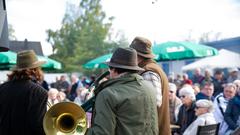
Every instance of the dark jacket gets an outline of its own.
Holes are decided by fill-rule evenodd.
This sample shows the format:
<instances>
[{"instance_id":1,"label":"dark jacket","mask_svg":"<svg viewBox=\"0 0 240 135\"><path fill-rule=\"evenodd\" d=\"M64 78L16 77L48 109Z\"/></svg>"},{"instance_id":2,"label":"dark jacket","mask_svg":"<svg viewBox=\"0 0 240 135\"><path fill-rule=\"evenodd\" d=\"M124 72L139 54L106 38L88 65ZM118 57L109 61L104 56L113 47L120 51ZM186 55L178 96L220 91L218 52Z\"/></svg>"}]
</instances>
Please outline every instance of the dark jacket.
<instances>
[{"instance_id":1,"label":"dark jacket","mask_svg":"<svg viewBox=\"0 0 240 135\"><path fill-rule=\"evenodd\" d=\"M204 76L200 75L196 76L198 75L193 75L192 79L191 79L194 85L196 83L201 84L202 80L204 80Z\"/></svg>"},{"instance_id":2,"label":"dark jacket","mask_svg":"<svg viewBox=\"0 0 240 135\"><path fill-rule=\"evenodd\" d=\"M47 98L48 98L47 93L47 91L38 84L35 83L29 80L22 80L20 81L10 81L5 83L0 86L0 134L3 135L43 135L45 134L43 128L43 118L45 114L46 110Z\"/></svg>"},{"instance_id":3,"label":"dark jacket","mask_svg":"<svg viewBox=\"0 0 240 135\"><path fill-rule=\"evenodd\" d=\"M205 99L209 100L214 101L214 97L212 97L214 96L210 97L200 92L196 95L196 100Z\"/></svg>"},{"instance_id":4,"label":"dark jacket","mask_svg":"<svg viewBox=\"0 0 240 135\"><path fill-rule=\"evenodd\" d=\"M180 134L184 134L183 133L188 126L197 118L195 114L195 102L193 102L190 108L188 108L184 105L181 106L179 111L177 125L181 126L180 127L177 132Z\"/></svg>"},{"instance_id":5,"label":"dark jacket","mask_svg":"<svg viewBox=\"0 0 240 135\"><path fill-rule=\"evenodd\" d=\"M236 96L232 99L229 102L227 106L227 108L224 115L224 119L228 125L230 129L234 130L235 129L239 126L240 126L240 125L237 125L237 121L239 120L240 112L240 96L238 95Z\"/></svg>"},{"instance_id":6,"label":"dark jacket","mask_svg":"<svg viewBox=\"0 0 240 135\"><path fill-rule=\"evenodd\" d=\"M214 91L213 96L215 97L222 92L223 92L224 89L223 84L227 83L228 82L224 79L218 80L214 78L213 81L214 87Z\"/></svg>"}]
</instances>

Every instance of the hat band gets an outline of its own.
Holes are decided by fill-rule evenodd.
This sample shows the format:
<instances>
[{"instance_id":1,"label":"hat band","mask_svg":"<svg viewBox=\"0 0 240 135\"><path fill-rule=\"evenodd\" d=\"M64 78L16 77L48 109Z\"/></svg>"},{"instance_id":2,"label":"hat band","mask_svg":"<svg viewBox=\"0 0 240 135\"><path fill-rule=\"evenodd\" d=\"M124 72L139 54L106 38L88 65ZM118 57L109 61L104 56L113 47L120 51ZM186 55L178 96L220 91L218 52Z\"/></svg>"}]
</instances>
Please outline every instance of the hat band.
<instances>
[{"instance_id":1,"label":"hat band","mask_svg":"<svg viewBox=\"0 0 240 135\"><path fill-rule=\"evenodd\" d=\"M130 66L137 66L137 62L136 61L132 61L128 60L129 61L122 59L117 59L119 60L111 59L111 61L109 62L121 65Z\"/></svg>"}]
</instances>

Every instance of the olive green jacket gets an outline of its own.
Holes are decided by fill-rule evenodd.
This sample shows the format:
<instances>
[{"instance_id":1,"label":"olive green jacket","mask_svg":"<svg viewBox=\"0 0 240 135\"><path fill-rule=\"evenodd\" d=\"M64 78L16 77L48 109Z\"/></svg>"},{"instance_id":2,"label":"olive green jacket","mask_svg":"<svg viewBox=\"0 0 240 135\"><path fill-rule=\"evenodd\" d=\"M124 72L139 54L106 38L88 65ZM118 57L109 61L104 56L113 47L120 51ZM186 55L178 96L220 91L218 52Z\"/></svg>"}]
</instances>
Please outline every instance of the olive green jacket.
<instances>
[{"instance_id":1,"label":"olive green jacket","mask_svg":"<svg viewBox=\"0 0 240 135\"><path fill-rule=\"evenodd\" d=\"M158 135L158 120L156 100L154 94L152 86L147 82L138 74L127 74L115 79L111 79L101 84L97 89L101 89L103 90L97 94L95 105L95 112L92 119L93 121L92 127L88 129L87 135Z\"/></svg>"}]
</instances>

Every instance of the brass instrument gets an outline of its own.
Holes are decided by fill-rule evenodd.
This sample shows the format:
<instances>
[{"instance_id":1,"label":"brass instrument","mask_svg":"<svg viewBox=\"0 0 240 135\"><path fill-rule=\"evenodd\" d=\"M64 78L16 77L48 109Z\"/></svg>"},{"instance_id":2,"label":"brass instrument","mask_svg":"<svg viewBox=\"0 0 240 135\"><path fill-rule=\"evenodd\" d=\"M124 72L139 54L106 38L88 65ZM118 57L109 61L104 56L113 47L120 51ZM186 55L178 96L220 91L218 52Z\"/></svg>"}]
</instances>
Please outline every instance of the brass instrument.
<instances>
[{"instance_id":1,"label":"brass instrument","mask_svg":"<svg viewBox=\"0 0 240 135\"><path fill-rule=\"evenodd\" d=\"M45 130L46 135L84 135L87 129L87 120L85 111L79 106L76 104L72 102L63 102L56 104L51 107L50 108L45 115L43 122L44 132Z\"/></svg>"},{"instance_id":2,"label":"brass instrument","mask_svg":"<svg viewBox=\"0 0 240 135\"><path fill-rule=\"evenodd\" d=\"M87 111L91 108L92 108L95 101L96 95L91 98L84 104L81 107L76 104L72 102L64 102L58 103L52 106L48 101L47 106L50 108L47 112L44 117L43 124L44 130L46 134L47 135L84 135L87 129L87 119L85 111ZM94 89L99 83L102 79L108 75L110 75L108 71L99 76L89 88Z\"/></svg>"}]
</instances>

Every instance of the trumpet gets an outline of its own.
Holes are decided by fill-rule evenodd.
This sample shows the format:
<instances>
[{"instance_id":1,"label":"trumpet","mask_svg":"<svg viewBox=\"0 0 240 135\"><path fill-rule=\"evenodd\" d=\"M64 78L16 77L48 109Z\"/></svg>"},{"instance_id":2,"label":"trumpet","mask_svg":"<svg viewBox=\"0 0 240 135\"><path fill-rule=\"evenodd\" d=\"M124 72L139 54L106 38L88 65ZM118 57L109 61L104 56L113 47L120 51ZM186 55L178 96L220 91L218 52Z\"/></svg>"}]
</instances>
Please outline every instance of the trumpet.
<instances>
[{"instance_id":1,"label":"trumpet","mask_svg":"<svg viewBox=\"0 0 240 135\"><path fill-rule=\"evenodd\" d=\"M87 121L86 112L91 108L92 108L95 102L96 94L100 91L94 91L95 95L85 102L81 107L76 104L72 102L64 102L58 103L52 106L48 101L48 105L49 109L45 115L43 121L43 127L46 134L47 135L84 135L87 129ZM107 71L98 77L92 84L89 89L92 90L98 86L100 81L110 73Z\"/></svg>"}]
</instances>

